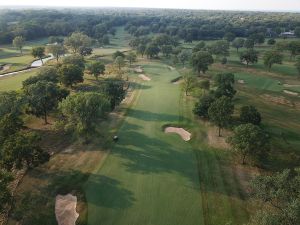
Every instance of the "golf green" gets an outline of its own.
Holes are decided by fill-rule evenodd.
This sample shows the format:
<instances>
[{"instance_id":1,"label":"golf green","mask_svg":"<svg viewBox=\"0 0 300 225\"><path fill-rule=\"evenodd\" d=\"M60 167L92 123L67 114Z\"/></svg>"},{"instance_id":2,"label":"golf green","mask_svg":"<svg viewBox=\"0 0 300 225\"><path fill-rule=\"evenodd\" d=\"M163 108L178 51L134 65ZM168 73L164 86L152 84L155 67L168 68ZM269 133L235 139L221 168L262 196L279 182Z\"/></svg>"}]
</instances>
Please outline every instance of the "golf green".
<instances>
[{"instance_id":1,"label":"golf green","mask_svg":"<svg viewBox=\"0 0 300 225\"><path fill-rule=\"evenodd\" d=\"M184 141L176 134L166 134L161 130L164 124L175 124L182 120L180 116L180 87L169 82L180 75L176 70L171 70L164 64L157 62L143 65L145 74L153 80L142 83L138 98L130 109L123 124L118 133L119 141L113 147L101 168L92 175L86 184L86 194L88 205L88 225L95 225L195 225L204 224L203 217L200 186L196 159L190 144Z\"/></svg>"}]
</instances>

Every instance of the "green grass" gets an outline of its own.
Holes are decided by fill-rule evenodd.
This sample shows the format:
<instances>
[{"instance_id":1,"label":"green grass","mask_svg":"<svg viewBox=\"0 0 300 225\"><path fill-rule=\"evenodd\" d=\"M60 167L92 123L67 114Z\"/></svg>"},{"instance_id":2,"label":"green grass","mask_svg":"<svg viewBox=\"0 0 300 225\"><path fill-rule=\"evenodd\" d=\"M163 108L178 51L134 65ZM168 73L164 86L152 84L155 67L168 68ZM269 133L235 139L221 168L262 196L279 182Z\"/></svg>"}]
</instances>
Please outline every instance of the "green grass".
<instances>
[{"instance_id":1,"label":"green grass","mask_svg":"<svg viewBox=\"0 0 300 225\"><path fill-rule=\"evenodd\" d=\"M31 76L33 76L36 74L37 70L38 69L33 69L32 71L21 73L15 75L3 77L0 77L0 91L6 91L17 90L21 88L22 87L22 83L23 81Z\"/></svg>"},{"instance_id":2,"label":"green grass","mask_svg":"<svg viewBox=\"0 0 300 225\"><path fill-rule=\"evenodd\" d=\"M181 124L190 127L190 107L187 115L181 101L181 92L179 86L170 83L171 80L179 76L178 72L167 69L166 65L158 62L153 62L143 65L145 73L153 79L149 82L142 83L140 93L133 107L129 109L126 119L117 134L120 138L119 142L113 146L110 154L101 168L90 177L86 185L86 195L88 203L88 224L119 224L126 225L151 224L160 225L170 224L174 225L221 224L229 222L233 224L240 224L249 218L239 190L239 184L235 182L229 183L235 178L221 167L226 165L222 159L222 155L207 148L199 149L202 140L189 143L185 142L175 134L164 134L161 127L166 124ZM195 125L193 129L199 129Z\"/></svg>"}]
</instances>

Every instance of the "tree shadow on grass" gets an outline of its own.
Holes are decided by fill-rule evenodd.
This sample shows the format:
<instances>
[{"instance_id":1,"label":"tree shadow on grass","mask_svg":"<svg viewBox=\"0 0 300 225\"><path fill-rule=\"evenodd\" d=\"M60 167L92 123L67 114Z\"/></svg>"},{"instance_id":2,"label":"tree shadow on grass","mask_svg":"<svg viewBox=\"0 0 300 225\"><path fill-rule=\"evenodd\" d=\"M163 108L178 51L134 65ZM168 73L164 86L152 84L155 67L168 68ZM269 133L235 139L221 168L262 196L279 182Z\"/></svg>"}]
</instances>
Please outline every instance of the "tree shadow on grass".
<instances>
[{"instance_id":1,"label":"tree shadow on grass","mask_svg":"<svg viewBox=\"0 0 300 225\"><path fill-rule=\"evenodd\" d=\"M244 199L245 197L239 180L235 179L235 175L229 169L225 169L226 163L221 160L216 154L208 150L194 150L189 148L186 142L188 148L184 149L184 145L177 147L169 142L148 136L134 130L128 130L120 137L120 141L115 145L111 154L114 154L125 159L123 164L127 170L133 173L147 174L160 173L176 173L184 177L189 181L186 185L193 189L199 189L199 185L204 192L214 192L229 196L237 197L240 199Z\"/></svg>"},{"instance_id":2,"label":"tree shadow on grass","mask_svg":"<svg viewBox=\"0 0 300 225\"><path fill-rule=\"evenodd\" d=\"M178 123L178 121L190 121L189 119L182 116L173 115L171 114L159 113L155 113L148 111L141 110L129 108L127 112L128 113L127 116L141 120L148 121L162 121L166 123Z\"/></svg>"}]
</instances>

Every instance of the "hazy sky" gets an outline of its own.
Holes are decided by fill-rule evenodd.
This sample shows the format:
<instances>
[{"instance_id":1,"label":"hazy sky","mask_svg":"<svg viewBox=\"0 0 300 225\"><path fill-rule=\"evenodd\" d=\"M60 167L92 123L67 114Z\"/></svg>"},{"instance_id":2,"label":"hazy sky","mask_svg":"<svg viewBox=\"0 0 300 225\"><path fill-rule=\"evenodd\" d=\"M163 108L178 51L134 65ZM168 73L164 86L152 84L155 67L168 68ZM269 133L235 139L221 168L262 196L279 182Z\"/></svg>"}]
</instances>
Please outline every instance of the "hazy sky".
<instances>
[{"instance_id":1,"label":"hazy sky","mask_svg":"<svg viewBox=\"0 0 300 225\"><path fill-rule=\"evenodd\" d=\"M139 7L162 8L176 8L199 9L207 9L244 10L257 10L292 11L300 11L300 0L247 0L249 1L241 0L51 0L47 1L39 0L0 0L0 6L11 5L15 5L22 6L20 5L41 6L85 6L89 7L96 6L100 6L108 7L106 6L121 7Z\"/></svg>"}]
</instances>

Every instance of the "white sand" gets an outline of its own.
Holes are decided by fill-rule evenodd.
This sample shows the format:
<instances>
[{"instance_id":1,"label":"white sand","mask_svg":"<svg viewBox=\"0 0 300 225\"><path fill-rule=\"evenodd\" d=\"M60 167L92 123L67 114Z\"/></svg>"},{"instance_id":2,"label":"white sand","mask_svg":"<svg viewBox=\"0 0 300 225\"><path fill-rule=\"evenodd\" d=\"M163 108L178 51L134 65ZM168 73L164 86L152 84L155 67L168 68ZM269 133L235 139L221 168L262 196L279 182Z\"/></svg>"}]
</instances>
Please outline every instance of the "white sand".
<instances>
[{"instance_id":1,"label":"white sand","mask_svg":"<svg viewBox=\"0 0 300 225\"><path fill-rule=\"evenodd\" d=\"M245 81L243 80L238 80L237 82L240 84L245 84Z\"/></svg>"},{"instance_id":2,"label":"white sand","mask_svg":"<svg viewBox=\"0 0 300 225\"><path fill-rule=\"evenodd\" d=\"M182 128L172 127L168 127L166 128L165 129L165 133L176 133L181 136L181 138L185 141L189 141L191 138L191 133L190 133Z\"/></svg>"},{"instance_id":3,"label":"white sand","mask_svg":"<svg viewBox=\"0 0 300 225\"><path fill-rule=\"evenodd\" d=\"M143 74L140 74L139 76L142 80L147 81L152 81L150 80L152 79L147 76Z\"/></svg>"},{"instance_id":4,"label":"white sand","mask_svg":"<svg viewBox=\"0 0 300 225\"><path fill-rule=\"evenodd\" d=\"M58 224L59 225L75 225L76 223L76 221L79 216L80 215L76 212L77 198L77 197L70 194L68 194L64 196L62 195L58 195L56 196L55 211L56 217Z\"/></svg>"},{"instance_id":5,"label":"white sand","mask_svg":"<svg viewBox=\"0 0 300 225\"><path fill-rule=\"evenodd\" d=\"M285 90L283 90L284 93L295 96L298 96L298 93L296 92Z\"/></svg>"},{"instance_id":6,"label":"white sand","mask_svg":"<svg viewBox=\"0 0 300 225\"><path fill-rule=\"evenodd\" d=\"M175 71L175 68L171 66L168 66L169 69L173 71L174 69Z\"/></svg>"}]
</instances>

